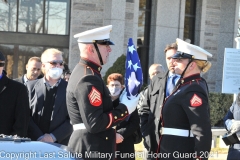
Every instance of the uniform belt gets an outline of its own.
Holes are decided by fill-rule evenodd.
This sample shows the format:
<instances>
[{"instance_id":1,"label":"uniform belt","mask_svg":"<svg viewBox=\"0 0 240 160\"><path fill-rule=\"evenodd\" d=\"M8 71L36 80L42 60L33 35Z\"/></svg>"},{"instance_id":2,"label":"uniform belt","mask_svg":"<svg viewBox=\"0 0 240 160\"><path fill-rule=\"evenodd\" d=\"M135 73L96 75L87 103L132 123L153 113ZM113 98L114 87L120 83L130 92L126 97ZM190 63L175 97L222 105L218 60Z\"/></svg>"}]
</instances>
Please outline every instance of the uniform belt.
<instances>
[{"instance_id":1,"label":"uniform belt","mask_svg":"<svg viewBox=\"0 0 240 160\"><path fill-rule=\"evenodd\" d=\"M86 129L85 125L83 124L85 123L81 123L77 124L74 124L73 127L74 132L75 130Z\"/></svg>"},{"instance_id":2,"label":"uniform belt","mask_svg":"<svg viewBox=\"0 0 240 160\"><path fill-rule=\"evenodd\" d=\"M160 133L163 135L172 135L186 137L194 137L193 132L192 134L191 130L178 129L174 128L170 128L162 127Z\"/></svg>"}]
</instances>

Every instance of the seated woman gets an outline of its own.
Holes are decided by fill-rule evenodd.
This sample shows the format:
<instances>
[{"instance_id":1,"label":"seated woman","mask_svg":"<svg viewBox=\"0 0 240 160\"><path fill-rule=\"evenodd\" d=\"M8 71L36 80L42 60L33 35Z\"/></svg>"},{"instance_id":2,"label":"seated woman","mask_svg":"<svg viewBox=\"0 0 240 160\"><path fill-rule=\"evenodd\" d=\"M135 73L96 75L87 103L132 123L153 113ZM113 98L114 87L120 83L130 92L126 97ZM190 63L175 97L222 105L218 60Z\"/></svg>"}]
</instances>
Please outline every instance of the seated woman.
<instances>
[{"instance_id":1,"label":"seated woman","mask_svg":"<svg viewBox=\"0 0 240 160\"><path fill-rule=\"evenodd\" d=\"M119 124L116 127L116 143L117 143L116 147L116 151L115 153L116 159L121 159L127 160L134 159L136 158L131 156L135 154L134 146L134 142L135 136L134 138L134 133L139 127L140 120L139 119L137 109L128 117L127 117L125 121L123 121ZM117 73L113 73L108 76L107 81L107 86L110 92L110 95L112 99L114 107L115 106L117 106L119 102L119 97L121 93L121 92L124 88L123 83L124 85L123 77L121 74Z\"/></svg>"}]
</instances>

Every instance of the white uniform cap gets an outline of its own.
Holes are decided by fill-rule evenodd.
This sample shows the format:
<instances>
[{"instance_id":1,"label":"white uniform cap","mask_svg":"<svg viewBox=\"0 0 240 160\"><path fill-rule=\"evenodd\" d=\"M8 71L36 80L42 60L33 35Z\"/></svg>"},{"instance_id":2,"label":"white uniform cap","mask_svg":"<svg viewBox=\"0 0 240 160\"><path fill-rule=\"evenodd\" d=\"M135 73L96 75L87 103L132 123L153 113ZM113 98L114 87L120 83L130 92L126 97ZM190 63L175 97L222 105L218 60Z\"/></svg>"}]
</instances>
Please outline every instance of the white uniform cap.
<instances>
[{"instance_id":1,"label":"white uniform cap","mask_svg":"<svg viewBox=\"0 0 240 160\"><path fill-rule=\"evenodd\" d=\"M177 37L176 42L178 46L178 50L176 51L180 52L180 54L178 53L173 56L173 58L187 58L192 57L194 59L202 60L206 60L207 62L207 56L212 57L212 54L208 52L200 47L195 45L193 45L182 40L178 38ZM190 54L188 55L185 54Z\"/></svg>"},{"instance_id":2,"label":"white uniform cap","mask_svg":"<svg viewBox=\"0 0 240 160\"><path fill-rule=\"evenodd\" d=\"M97 42L97 44L99 40L99 44L106 44L110 45L115 44L110 41L110 33L112 29L112 25L108 25L108 26L101 27L90 30L76 34L75 33L74 38L78 38L78 42L81 43L90 43Z\"/></svg>"}]
</instances>

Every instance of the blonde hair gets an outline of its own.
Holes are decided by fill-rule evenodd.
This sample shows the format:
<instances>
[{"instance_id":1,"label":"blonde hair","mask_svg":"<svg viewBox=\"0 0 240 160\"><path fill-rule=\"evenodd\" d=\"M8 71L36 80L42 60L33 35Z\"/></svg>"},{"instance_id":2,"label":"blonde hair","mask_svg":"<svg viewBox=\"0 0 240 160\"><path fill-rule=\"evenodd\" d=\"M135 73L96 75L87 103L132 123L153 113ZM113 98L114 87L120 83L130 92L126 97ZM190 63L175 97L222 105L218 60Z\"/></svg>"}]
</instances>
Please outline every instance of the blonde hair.
<instances>
[{"instance_id":1,"label":"blonde hair","mask_svg":"<svg viewBox=\"0 0 240 160\"><path fill-rule=\"evenodd\" d=\"M41 58L42 63L46 62L47 57L50 55L61 55L62 57L63 52L60 51L60 50L53 48L51 48L46 50L42 53Z\"/></svg>"},{"instance_id":2,"label":"blonde hair","mask_svg":"<svg viewBox=\"0 0 240 160\"><path fill-rule=\"evenodd\" d=\"M197 65L201 72L205 72L204 73L208 71L211 67L211 62L207 61L199 60L194 60L194 63L195 61Z\"/></svg>"},{"instance_id":3,"label":"blonde hair","mask_svg":"<svg viewBox=\"0 0 240 160\"><path fill-rule=\"evenodd\" d=\"M42 63L45 63L47 58L48 58L49 55L61 55L62 57L63 54L64 53L59 50L54 48L49 48L51 49L47 49L42 53L41 58ZM43 70L43 66L41 69L43 74L45 75L46 73L44 69Z\"/></svg>"}]
</instances>

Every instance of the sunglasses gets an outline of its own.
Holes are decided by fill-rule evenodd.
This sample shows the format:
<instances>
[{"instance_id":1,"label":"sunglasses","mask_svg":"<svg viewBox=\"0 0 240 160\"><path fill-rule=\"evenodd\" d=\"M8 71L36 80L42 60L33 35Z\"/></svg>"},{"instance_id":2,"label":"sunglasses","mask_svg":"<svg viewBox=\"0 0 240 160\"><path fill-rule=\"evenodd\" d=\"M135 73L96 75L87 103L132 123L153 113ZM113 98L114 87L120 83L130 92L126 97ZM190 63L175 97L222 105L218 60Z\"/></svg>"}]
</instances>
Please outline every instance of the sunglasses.
<instances>
[{"instance_id":1,"label":"sunglasses","mask_svg":"<svg viewBox=\"0 0 240 160\"><path fill-rule=\"evenodd\" d=\"M46 62L49 63L54 66L56 66L58 64L61 66L65 63L61 60L57 61L59 60L55 60L54 61L50 61Z\"/></svg>"},{"instance_id":2,"label":"sunglasses","mask_svg":"<svg viewBox=\"0 0 240 160\"><path fill-rule=\"evenodd\" d=\"M0 62L0 67L2 67L6 64L4 62Z\"/></svg>"}]
</instances>

